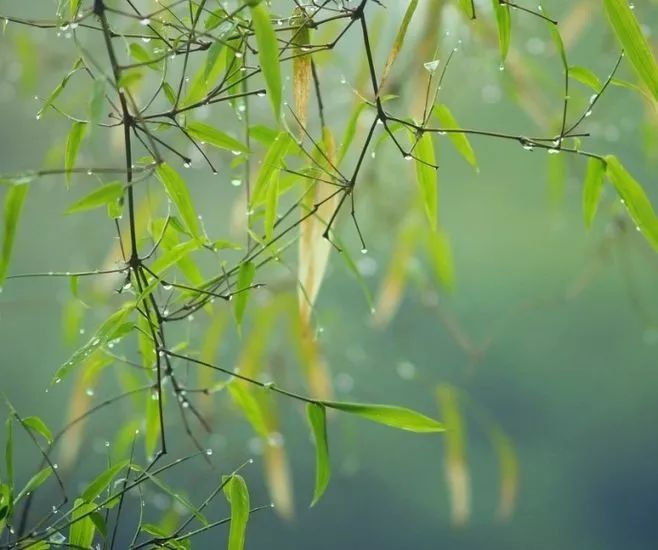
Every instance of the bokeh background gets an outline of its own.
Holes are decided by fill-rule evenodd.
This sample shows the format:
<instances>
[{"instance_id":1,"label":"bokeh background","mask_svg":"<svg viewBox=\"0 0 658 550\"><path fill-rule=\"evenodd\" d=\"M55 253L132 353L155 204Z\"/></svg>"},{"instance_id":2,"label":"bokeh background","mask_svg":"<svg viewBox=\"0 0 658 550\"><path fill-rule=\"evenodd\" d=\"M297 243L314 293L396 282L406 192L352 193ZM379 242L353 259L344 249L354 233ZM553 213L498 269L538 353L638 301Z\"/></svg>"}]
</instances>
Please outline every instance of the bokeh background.
<instances>
[{"instance_id":1,"label":"bokeh background","mask_svg":"<svg viewBox=\"0 0 658 550\"><path fill-rule=\"evenodd\" d=\"M580 208L585 159L525 150L516 143L472 137L480 172L467 165L443 135L438 137L441 224L451 240L456 282L451 292L436 284L427 256L418 248L403 259L405 275L395 313L388 321L377 308L383 282L396 258L395 241L417 194L413 170L388 142L368 156L357 196L357 215L369 249L363 256L348 215L339 220L336 232L351 251L374 303L370 304L359 281L335 252L317 303L315 320L320 347L331 372L337 398L403 404L440 418L435 386L448 383L463 395L463 420L467 437L465 455L470 481L470 515L462 525L454 525L445 473L446 448L442 437L400 432L343 415L330 418L330 438L334 477L318 506L308 509L314 480L314 455L300 407L280 399L281 428L292 474L295 516L287 521L272 511L258 512L249 524L247 548L297 549L554 548L653 549L658 539L658 441L657 437L658 259L635 229L609 187L592 230L585 229ZM453 3L427 0L418 9L432 15L438 54L422 42L429 15L416 17L390 83L393 112L412 113L427 60L442 59L457 46L440 95L463 126L527 135L551 135L559 126L562 92L561 67L544 21L514 12L512 54L501 71L490 2L478 3L482 18L467 23ZM40 278L7 281L0 297L0 389L24 415L39 415L55 428L65 424L73 392L70 380L44 392L54 371L86 337L67 342L62 329L71 293L66 279ZM38 107L71 64L75 49L64 34L7 24L0 40L0 174L61 164L68 123L53 110L37 121ZM18 233L11 273L90 269L104 264L114 240L112 223L93 213L65 217L64 211L91 183L79 177L68 192L61 176L33 182ZM657 205L658 118L638 93L612 86L582 127L592 135L583 140L583 149L617 155ZM571 64L587 66L605 79L620 54L598 1L545 1L545 8L559 20ZM354 89L368 94L358 33L354 29L331 55L317 56L328 119L339 137L355 102ZM199 435L212 450L216 468L226 473L253 455L256 463L245 471L255 505L270 502L259 464L260 450L246 423L234 415L223 394L217 394L212 436ZM240 240L231 219L244 188L232 185L231 157L218 155L219 176L212 176L197 158L185 173L208 230ZM258 313L278 293L295 297L294 249L284 266L265 269L258 276L273 286L252 302L243 341L231 325L223 333L219 362L233 365ZM107 457L103 441L113 439L118 418L126 418L123 402L97 415L87 430L79 458L66 477L73 488L84 482ZM492 420L507 434L518 463L518 489L512 516L502 520L497 513L502 473L483 418ZM372 4L368 9L376 61L381 69L407 2L385 2L386 8ZM299 371L286 332L273 329L266 356L269 368L295 386ZM199 459L169 477L171 484L200 501L218 474ZM121 164L121 151L113 137L98 133L81 152L80 165ZM54 2L2 2L0 13L50 18ZM649 34L658 26L658 3L636 2L637 13ZM195 451L172 412L171 440L176 453ZM19 475L27 479L39 460L26 441L20 449ZM178 329L182 338L199 343L205 324L200 317ZM71 113L84 108L85 92L73 86L61 103ZM199 548L220 548L226 538L222 528L198 538ZM118 381L108 373L89 402L117 393ZM591 92L574 84L572 117L585 107ZM166 511L171 505L167 495L146 491L150 509ZM80 327L92 331L108 309L82 316ZM114 279L92 292L111 297L122 281ZM253 105L254 117L267 123L267 103ZM635 81L629 67L623 63L618 77ZM369 115L363 117L356 141L363 141ZM219 502L209 515L224 517L227 507ZM132 532L128 521L120 543L126 545ZM55 488L38 505L49 509ZM224 117L229 128L237 126L235 113Z\"/></svg>"}]
</instances>

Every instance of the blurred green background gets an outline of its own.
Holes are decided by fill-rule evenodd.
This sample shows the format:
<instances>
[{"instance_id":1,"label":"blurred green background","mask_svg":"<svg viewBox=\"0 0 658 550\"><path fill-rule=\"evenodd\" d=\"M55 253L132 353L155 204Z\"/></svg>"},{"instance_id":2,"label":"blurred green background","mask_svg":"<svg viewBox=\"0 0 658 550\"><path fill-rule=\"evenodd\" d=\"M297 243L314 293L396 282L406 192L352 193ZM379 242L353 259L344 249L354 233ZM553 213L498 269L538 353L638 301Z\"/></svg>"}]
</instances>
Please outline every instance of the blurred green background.
<instances>
[{"instance_id":1,"label":"blurred green background","mask_svg":"<svg viewBox=\"0 0 658 550\"><path fill-rule=\"evenodd\" d=\"M486 548L654 548L658 539L658 441L655 428L658 417L658 328L656 279L658 261L608 189L593 229L585 230L581 212L582 157L553 159L543 151L524 151L517 143L472 137L480 169L476 174L456 153L445 136L438 136L441 223L452 241L456 281L453 292L439 290L424 254L412 252L399 310L389 323L379 327L357 280L334 252L316 308L319 341L340 399L402 404L440 418L435 389L438 383L452 384L465 395L466 458L471 482L471 514L464 526L451 523L449 491L444 478L445 447L442 437L408 434L340 415L331 418L330 437L334 476L323 500L309 511L314 475L314 455L300 408L281 399L282 429L293 475L296 517L288 522L267 511L253 515L248 532L248 548L315 549ZM465 22L447 1L440 20L436 21L440 60L458 44L440 96L463 126L527 135L550 135L560 126L562 73L545 23L514 12L511 59L501 72L489 3L482 3L482 21ZM68 382L44 393L51 375L73 349L62 340L62 310L70 298L66 280L43 278L7 281L0 298L0 387L23 415L41 415L53 428L64 424L72 384ZM0 39L0 174L60 163L68 124L54 112L35 120L40 104L71 64L74 49L66 37L9 23ZM112 223L93 213L64 217L65 208L82 194L83 180L67 192L60 176L32 183L18 235L11 273L89 269L102 265L114 236ZM369 253L362 256L349 216L342 217L336 230L351 251L375 300L394 254L393 243L417 190L412 169L388 142L368 158L355 203ZM602 154L615 153L657 204L657 119L636 93L612 87L583 127L592 134L582 147ZM565 33L570 63L587 66L605 79L619 52L597 2L545 2ZM351 86L366 92L358 32L351 32L330 59L325 53L318 62L329 122L339 137L355 100ZM232 418L221 394L217 397L216 434L208 439L219 470L226 472L253 455L257 463L245 472L255 505L270 502L260 474L258 450L244 421ZM230 158L219 156L220 176L214 177L197 161L185 174L209 231L220 237L228 231L232 205L243 191L231 185ZM500 478L497 459L476 411L485 411L509 436L519 463L519 487L513 516L504 522L497 518ZM426 57L419 56L423 18L417 17L392 78L392 112L409 113ZM104 441L112 438L122 403L94 419L75 471L67 474L74 488L104 462ZM381 69L406 3L386 2L387 7L369 6L376 61ZM199 459L170 476L170 482L198 499L203 498L215 473ZM81 152L81 165L121 164L121 151L100 135ZM272 338L269 360L283 363L290 381L297 375L288 338L278 331ZM0 0L0 14L51 16L52 2L35 2L26 7ZM258 277L290 293L295 279L285 268L265 268ZM224 335L221 362L229 365L239 355L240 339L231 327ZM647 29L658 29L658 6L644 1L635 8ZM21 447L20 475L27 478L39 459L25 442ZM195 450L178 424L169 434L178 452ZM199 537L199 548L222 546L226 532L218 530ZM575 85L572 117L587 103L589 91ZM197 342L205 322L199 318L179 330ZM110 376L107 387L97 387L92 402L117 391ZM73 93L62 101L74 112L87 99ZM103 317L88 313L82 324L91 331ZM156 509L169 503L153 493L146 498ZM255 117L266 121L267 105L255 105ZM267 298L250 304L252 321ZM623 64L619 76L633 81L631 70ZM227 507L218 504L213 514L223 518ZM363 116L359 142L371 115ZM122 545L133 534L127 522ZM105 294L122 284L114 279Z\"/></svg>"}]
</instances>

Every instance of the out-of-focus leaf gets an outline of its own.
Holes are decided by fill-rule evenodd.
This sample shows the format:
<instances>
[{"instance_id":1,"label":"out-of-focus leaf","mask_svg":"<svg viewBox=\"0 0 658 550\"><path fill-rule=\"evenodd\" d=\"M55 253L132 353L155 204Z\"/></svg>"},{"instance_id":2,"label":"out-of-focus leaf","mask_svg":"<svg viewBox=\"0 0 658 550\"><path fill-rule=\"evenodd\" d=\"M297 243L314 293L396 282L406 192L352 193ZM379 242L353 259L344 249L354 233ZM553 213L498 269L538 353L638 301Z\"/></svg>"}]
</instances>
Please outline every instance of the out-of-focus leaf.
<instances>
[{"instance_id":1,"label":"out-of-focus leaf","mask_svg":"<svg viewBox=\"0 0 658 550\"><path fill-rule=\"evenodd\" d=\"M17 185L12 185L7 189L4 201L4 220L3 224L4 228L2 246L2 250L0 258L0 289L6 277L11 258L19 219L29 187L26 183Z\"/></svg>"},{"instance_id":2,"label":"out-of-focus leaf","mask_svg":"<svg viewBox=\"0 0 658 550\"><path fill-rule=\"evenodd\" d=\"M474 151L468 139L465 134L458 132L449 132L448 136L455 147L462 157L477 171L479 171ZM441 104L433 111L441 127L448 129L460 129L459 125L447 106Z\"/></svg>"},{"instance_id":3,"label":"out-of-focus leaf","mask_svg":"<svg viewBox=\"0 0 658 550\"><path fill-rule=\"evenodd\" d=\"M343 402L327 401L319 402L326 407L357 415L375 422L404 430L421 433L437 432L441 432L446 429L443 424L431 418L410 409L396 406L375 404L367 404Z\"/></svg>"},{"instance_id":4,"label":"out-of-focus leaf","mask_svg":"<svg viewBox=\"0 0 658 550\"><path fill-rule=\"evenodd\" d=\"M606 167L605 163L600 160L592 157L588 162L586 175L583 187L583 214L586 226L589 228L591 226L597 211L603 187L605 171Z\"/></svg>"},{"instance_id":5,"label":"out-of-focus leaf","mask_svg":"<svg viewBox=\"0 0 658 550\"><path fill-rule=\"evenodd\" d=\"M91 513L96 509L96 505L86 502L82 499L76 499L71 516L71 523L68 544L75 548L86 549L90 549L95 535L95 525L90 516Z\"/></svg>"},{"instance_id":6,"label":"out-of-focus leaf","mask_svg":"<svg viewBox=\"0 0 658 550\"><path fill-rule=\"evenodd\" d=\"M256 433L266 440L269 432L266 418L257 399L252 394L249 389L245 388L240 381L234 381L227 386L230 394L233 400L239 407Z\"/></svg>"},{"instance_id":7,"label":"out-of-focus leaf","mask_svg":"<svg viewBox=\"0 0 658 550\"><path fill-rule=\"evenodd\" d=\"M418 140L414 150L416 169L416 175L426 214L428 218L432 230L436 232L438 220L438 179L434 149L431 134L425 132Z\"/></svg>"},{"instance_id":8,"label":"out-of-focus leaf","mask_svg":"<svg viewBox=\"0 0 658 550\"><path fill-rule=\"evenodd\" d=\"M231 476L224 486L224 493L231 506L231 517L227 550L243 550L245 539L246 528L250 512L250 501L247 486L243 478L236 474Z\"/></svg>"},{"instance_id":9,"label":"out-of-focus leaf","mask_svg":"<svg viewBox=\"0 0 658 550\"><path fill-rule=\"evenodd\" d=\"M630 215L637 227L643 234L654 249L658 252L658 219L651 204L642 187L626 170L615 156L610 155L605 157L606 165L606 174L616 189Z\"/></svg>"},{"instance_id":10,"label":"out-of-focus leaf","mask_svg":"<svg viewBox=\"0 0 658 550\"><path fill-rule=\"evenodd\" d=\"M107 205L117 200L123 195L124 187L120 182L112 182L104 185L90 193L70 206L66 212L68 214L84 211Z\"/></svg>"},{"instance_id":11,"label":"out-of-focus leaf","mask_svg":"<svg viewBox=\"0 0 658 550\"><path fill-rule=\"evenodd\" d=\"M380 82L380 89L382 89L390 73L391 68L398 56L400 51L402 48L409 24L414 14L418 4L418 0L410 0L395 38L391 49L385 63Z\"/></svg>"},{"instance_id":12,"label":"out-of-focus leaf","mask_svg":"<svg viewBox=\"0 0 658 550\"><path fill-rule=\"evenodd\" d=\"M427 241L429 253L438 283L447 290L452 290L455 285L454 265L450 243L447 234L440 229L435 232L428 232L427 237Z\"/></svg>"},{"instance_id":13,"label":"out-of-focus leaf","mask_svg":"<svg viewBox=\"0 0 658 550\"><path fill-rule=\"evenodd\" d=\"M101 118L105 100L105 94L106 82L104 78L99 78L94 81L90 103L90 123L93 125L97 125Z\"/></svg>"},{"instance_id":14,"label":"out-of-focus leaf","mask_svg":"<svg viewBox=\"0 0 658 550\"><path fill-rule=\"evenodd\" d=\"M338 159L338 163L342 162L345 156L348 151L356 133L359 118L361 114L368 105L366 102L361 102L356 105L351 114L344 132L337 157Z\"/></svg>"},{"instance_id":15,"label":"out-of-focus leaf","mask_svg":"<svg viewBox=\"0 0 658 550\"><path fill-rule=\"evenodd\" d=\"M205 241L198 220L187 185L179 173L166 163L162 163L156 169L156 174L158 178L164 186L168 195L176 207L188 231L197 241L201 242Z\"/></svg>"},{"instance_id":16,"label":"out-of-focus leaf","mask_svg":"<svg viewBox=\"0 0 658 550\"><path fill-rule=\"evenodd\" d=\"M470 513L470 482L465 453L465 433L458 395L453 386L442 384L437 387L437 395L446 430L445 435L445 446L446 450L445 463L445 474L450 493L452 521L457 525L463 525L468 520Z\"/></svg>"},{"instance_id":17,"label":"out-of-focus leaf","mask_svg":"<svg viewBox=\"0 0 658 550\"><path fill-rule=\"evenodd\" d=\"M476 11L474 3L474 0L459 0L459 4L462 10L467 17L471 19L476 19Z\"/></svg>"},{"instance_id":18,"label":"out-of-focus leaf","mask_svg":"<svg viewBox=\"0 0 658 550\"><path fill-rule=\"evenodd\" d=\"M155 390L151 390L146 398L146 408L144 422L144 426L145 436L144 441L145 453L147 458L153 457L161 435L160 424L160 409L159 404L160 394ZM161 396L164 397L164 392Z\"/></svg>"},{"instance_id":19,"label":"out-of-focus leaf","mask_svg":"<svg viewBox=\"0 0 658 550\"><path fill-rule=\"evenodd\" d=\"M250 285L252 284L256 270L255 263L248 261L242 263L239 269L236 288L233 301L234 303L234 313L236 320L237 326L241 327L243 317L251 292Z\"/></svg>"},{"instance_id":20,"label":"out-of-focus leaf","mask_svg":"<svg viewBox=\"0 0 658 550\"><path fill-rule=\"evenodd\" d=\"M156 274L159 275L175 264L181 261L181 259L199 248L199 242L193 240L175 245L174 247L168 250L157 259L153 263L150 267L151 271Z\"/></svg>"},{"instance_id":21,"label":"out-of-focus leaf","mask_svg":"<svg viewBox=\"0 0 658 550\"><path fill-rule=\"evenodd\" d=\"M54 89L39 110L36 116L37 120L41 118L48 107L50 107L59 96L66 86L70 78L79 70L84 66L81 58L78 58L74 63L72 69Z\"/></svg>"},{"instance_id":22,"label":"out-of-focus leaf","mask_svg":"<svg viewBox=\"0 0 658 550\"><path fill-rule=\"evenodd\" d=\"M257 41L259 63L264 77L268 96L277 122L281 115L281 105L282 87L280 66L278 44L275 32L271 22L269 13L264 2L251 7L252 23Z\"/></svg>"},{"instance_id":23,"label":"out-of-focus leaf","mask_svg":"<svg viewBox=\"0 0 658 550\"><path fill-rule=\"evenodd\" d=\"M232 137L209 125L196 121L190 121L187 125L186 130L191 136L212 146L234 152L240 152L247 153L248 149L243 143Z\"/></svg>"},{"instance_id":24,"label":"out-of-focus leaf","mask_svg":"<svg viewBox=\"0 0 658 550\"><path fill-rule=\"evenodd\" d=\"M66 179L67 185L71 183L72 174L78 155L79 149L86 132L87 126L86 122L74 122L72 125L67 138L65 152L65 161L64 166L66 174Z\"/></svg>"},{"instance_id":25,"label":"out-of-focus leaf","mask_svg":"<svg viewBox=\"0 0 658 550\"><path fill-rule=\"evenodd\" d=\"M306 408L308 421L311 428L315 445L316 467L316 471L314 495L311 506L314 506L319 500L323 494L329 482L331 471L326 423L326 410L324 406L314 403L309 403Z\"/></svg>"},{"instance_id":26,"label":"out-of-focus leaf","mask_svg":"<svg viewBox=\"0 0 658 550\"><path fill-rule=\"evenodd\" d=\"M658 101L658 64L651 50L651 46L644 35L631 6L627 0L604 0L603 3L610 23L623 49L626 56L630 61L637 74L650 91L654 99Z\"/></svg>"}]
</instances>

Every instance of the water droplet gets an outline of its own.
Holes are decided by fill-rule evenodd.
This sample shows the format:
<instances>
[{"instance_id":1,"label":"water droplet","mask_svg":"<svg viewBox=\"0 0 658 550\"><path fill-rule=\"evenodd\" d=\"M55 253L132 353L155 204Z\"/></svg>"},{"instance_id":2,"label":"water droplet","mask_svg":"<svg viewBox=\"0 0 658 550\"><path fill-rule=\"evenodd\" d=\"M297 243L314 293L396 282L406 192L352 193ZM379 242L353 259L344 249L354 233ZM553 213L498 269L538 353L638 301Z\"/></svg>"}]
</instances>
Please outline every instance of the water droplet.
<instances>
[{"instance_id":1,"label":"water droplet","mask_svg":"<svg viewBox=\"0 0 658 550\"><path fill-rule=\"evenodd\" d=\"M256 95L258 96L256 97L265 97L266 95L266 91L262 90L260 91L258 91Z\"/></svg>"},{"instance_id":2,"label":"water droplet","mask_svg":"<svg viewBox=\"0 0 658 550\"><path fill-rule=\"evenodd\" d=\"M363 254L367 254L368 253L368 249L364 247L364 248L361 249L361 253Z\"/></svg>"},{"instance_id":3,"label":"water droplet","mask_svg":"<svg viewBox=\"0 0 658 550\"><path fill-rule=\"evenodd\" d=\"M140 20L140 24L143 26L147 26L150 25L150 19L148 18L144 18Z\"/></svg>"},{"instance_id":4,"label":"water droplet","mask_svg":"<svg viewBox=\"0 0 658 550\"><path fill-rule=\"evenodd\" d=\"M499 71L501 71L501 72L505 70L504 64L501 63L499 66Z\"/></svg>"},{"instance_id":5,"label":"water droplet","mask_svg":"<svg viewBox=\"0 0 658 550\"><path fill-rule=\"evenodd\" d=\"M85 391L86 395L92 397L90 396L94 396L94 392L95 393L93 388L87 388Z\"/></svg>"},{"instance_id":6,"label":"water droplet","mask_svg":"<svg viewBox=\"0 0 658 550\"><path fill-rule=\"evenodd\" d=\"M59 384L61 382L61 378L56 378L54 382L55 384Z\"/></svg>"},{"instance_id":7,"label":"water droplet","mask_svg":"<svg viewBox=\"0 0 658 550\"><path fill-rule=\"evenodd\" d=\"M143 37L141 38L142 42L147 43L148 43L152 40L151 39L150 37Z\"/></svg>"},{"instance_id":8,"label":"water droplet","mask_svg":"<svg viewBox=\"0 0 658 550\"><path fill-rule=\"evenodd\" d=\"M184 167L186 168L190 168L191 164L191 162L189 161L185 161L183 164Z\"/></svg>"},{"instance_id":9,"label":"water droplet","mask_svg":"<svg viewBox=\"0 0 658 550\"><path fill-rule=\"evenodd\" d=\"M104 445L107 449L108 448L110 447L110 443L109 441L105 441Z\"/></svg>"},{"instance_id":10,"label":"water droplet","mask_svg":"<svg viewBox=\"0 0 658 550\"><path fill-rule=\"evenodd\" d=\"M408 154L406 154L403 156L404 160L410 161L413 158L412 155Z\"/></svg>"},{"instance_id":11,"label":"water droplet","mask_svg":"<svg viewBox=\"0 0 658 550\"><path fill-rule=\"evenodd\" d=\"M558 154L560 153L560 149L556 148L548 148L547 151L548 154L552 154L553 155Z\"/></svg>"},{"instance_id":12,"label":"water droplet","mask_svg":"<svg viewBox=\"0 0 658 550\"><path fill-rule=\"evenodd\" d=\"M584 116L587 117L588 117L592 115L592 111L591 109L587 111L586 112Z\"/></svg>"},{"instance_id":13,"label":"water droplet","mask_svg":"<svg viewBox=\"0 0 658 550\"><path fill-rule=\"evenodd\" d=\"M426 70L431 73L434 73L438 67L440 63L440 59L436 59L428 62L425 62L423 65Z\"/></svg>"},{"instance_id":14,"label":"water droplet","mask_svg":"<svg viewBox=\"0 0 658 550\"><path fill-rule=\"evenodd\" d=\"M206 449L205 453L207 456L211 456L213 454L213 450L209 448L207 449Z\"/></svg>"},{"instance_id":15,"label":"water droplet","mask_svg":"<svg viewBox=\"0 0 658 550\"><path fill-rule=\"evenodd\" d=\"M274 382L270 381L267 382L262 386L266 389L272 389L274 386Z\"/></svg>"}]
</instances>

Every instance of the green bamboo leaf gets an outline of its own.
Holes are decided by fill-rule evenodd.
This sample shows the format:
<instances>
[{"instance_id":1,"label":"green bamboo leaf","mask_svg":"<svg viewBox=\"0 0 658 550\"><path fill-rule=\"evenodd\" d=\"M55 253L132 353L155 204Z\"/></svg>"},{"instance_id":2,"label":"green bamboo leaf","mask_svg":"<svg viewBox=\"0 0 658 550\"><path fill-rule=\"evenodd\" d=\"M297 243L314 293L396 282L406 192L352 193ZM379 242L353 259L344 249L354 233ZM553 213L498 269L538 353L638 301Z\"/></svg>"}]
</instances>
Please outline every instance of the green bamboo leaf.
<instances>
[{"instance_id":1,"label":"green bamboo leaf","mask_svg":"<svg viewBox=\"0 0 658 550\"><path fill-rule=\"evenodd\" d=\"M106 82L104 78L99 78L94 81L90 103L90 109L89 111L90 121L92 125L97 125L101 119L105 100L105 94Z\"/></svg>"},{"instance_id":2,"label":"green bamboo leaf","mask_svg":"<svg viewBox=\"0 0 658 550\"><path fill-rule=\"evenodd\" d=\"M14 477L13 456L14 451L13 446L13 420L10 415L5 422L6 431L5 454L5 480L8 484L10 488L13 488Z\"/></svg>"},{"instance_id":3,"label":"green bamboo leaf","mask_svg":"<svg viewBox=\"0 0 658 550\"><path fill-rule=\"evenodd\" d=\"M643 234L654 249L658 252L658 220L651 204L642 187L626 170L615 156L609 155L605 157L606 165L606 174L616 189L630 215L637 227Z\"/></svg>"},{"instance_id":4,"label":"green bamboo leaf","mask_svg":"<svg viewBox=\"0 0 658 550\"><path fill-rule=\"evenodd\" d=\"M179 173L166 163L162 163L156 169L156 175L164 186L170 198L176 207L181 217L186 229L197 241L201 242L206 241L202 234L198 220L187 185Z\"/></svg>"},{"instance_id":5,"label":"green bamboo leaf","mask_svg":"<svg viewBox=\"0 0 658 550\"><path fill-rule=\"evenodd\" d=\"M245 539L246 528L250 512L250 501L247 486L243 478L237 474L231 476L225 484L223 489L226 497L230 504L231 508L231 518L229 530L228 546L228 550L243 550Z\"/></svg>"},{"instance_id":6,"label":"green bamboo leaf","mask_svg":"<svg viewBox=\"0 0 658 550\"><path fill-rule=\"evenodd\" d=\"M16 497L15 497L13 505L15 506L23 497L39 488L50 476L52 474L53 470L51 466L47 466L34 475L26 484Z\"/></svg>"},{"instance_id":7,"label":"green bamboo leaf","mask_svg":"<svg viewBox=\"0 0 658 550\"><path fill-rule=\"evenodd\" d=\"M240 266L237 281L237 285L234 296L234 313L238 329L240 329L246 307L250 294L250 290L249 288L254 278L256 270L255 264L252 262L243 262Z\"/></svg>"},{"instance_id":8,"label":"green bamboo leaf","mask_svg":"<svg viewBox=\"0 0 658 550\"><path fill-rule=\"evenodd\" d=\"M74 63L71 70L53 90L37 113L36 115L37 121L41 118L48 107L50 107L62 92L67 85L71 77L84 66L82 59L78 58Z\"/></svg>"},{"instance_id":9,"label":"green bamboo leaf","mask_svg":"<svg viewBox=\"0 0 658 550\"><path fill-rule=\"evenodd\" d=\"M74 122L69 132L67 139L65 151L65 169L67 186L70 182L72 177L72 171L75 166L80 146L85 135L87 127L87 123L83 122Z\"/></svg>"},{"instance_id":10,"label":"green bamboo leaf","mask_svg":"<svg viewBox=\"0 0 658 550\"><path fill-rule=\"evenodd\" d=\"M42 419L36 416L30 416L22 419L22 423L27 427L33 431L44 437L48 443L51 443L53 439L51 430L47 426Z\"/></svg>"},{"instance_id":11,"label":"green bamboo leaf","mask_svg":"<svg viewBox=\"0 0 658 550\"><path fill-rule=\"evenodd\" d=\"M600 160L595 158L589 159L583 189L583 213L585 224L588 228L591 226L597 211L603 187L606 164Z\"/></svg>"},{"instance_id":12,"label":"green bamboo leaf","mask_svg":"<svg viewBox=\"0 0 658 550\"><path fill-rule=\"evenodd\" d=\"M505 61L509 51L511 31L511 19L510 10L508 5L497 0L492 0L493 6L495 12L498 30L499 44L499 48L501 56L501 63Z\"/></svg>"},{"instance_id":13,"label":"green bamboo leaf","mask_svg":"<svg viewBox=\"0 0 658 550\"><path fill-rule=\"evenodd\" d=\"M416 175L426 213L432 230L436 232L438 220L438 179L434 149L431 134L424 133L417 142L414 152L416 159Z\"/></svg>"},{"instance_id":14,"label":"green bamboo leaf","mask_svg":"<svg viewBox=\"0 0 658 550\"><path fill-rule=\"evenodd\" d=\"M265 207L264 228L265 238L267 242L272 238L274 230L274 226L277 219L277 213L279 193L279 174L276 170L272 174L266 195Z\"/></svg>"},{"instance_id":15,"label":"green bamboo leaf","mask_svg":"<svg viewBox=\"0 0 658 550\"><path fill-rule=\"evenodd\" d=\"M453 262L452 251L448 237L441 229L428 233L428 248L437 281L441 286L448 290L452 290L455 285L454 263Z\"/></svg>"},{"instance_id":16,"label":"green bamboo leaf","mask_svg":"<svg viewBox=\"0 0 658 550\"><path fill-rule=\"evenodd\" d=\"M316 403L309 403L306 408L308 421L311 428L315 445L316 465L316 471L314 495L311 506L314 506L319 500L325 491L330 479L331 471L326 424L326 410L324 406Z\"/></svg>"},{"instance_id":17,"label":"green bamboo leaf","mask_svg":"<svg viewBox=\"0 0 658 550\"><path fill-rule=\"evenodd\" d=\"M422 414L407 408L387 405L326 401L322 401L321 404L327 407L358 415L372 421L400 429L419 433L432 432L441 432L445 430L443 424Z\"/></svg>"},{"instance_id":18,"label":"green bamboo leaf","mask_svg":"<svg viewBox=\"0 0 658 550\"><path fill-rule=\"evenodd\" d=\"M602 88L602 84L598 76L589 69L579 66L571 66L569 69L569 76L574 79L595 91L596 93L600 92Z\"/></svg>"},{"instance_id":19,"label":"green bamboo leaf","mask_svg":"<svg viewBox=\"0 0 658 550\"><path fill-rule=\"evenodd\" d=\"M168 250L152 263L149 270L158 275L165 271L175 264L179 262L189 254L199 248L199 242L193 240L175 245L174 247Z\"/></svg>"},{"instance_id":20,"label":"green bamboo leaf","mask_svg":"<svg viewBox=\"0 0 658 550\"><path fill-rule=\"evenodd\" d=\"M103 492L106 490L112 481L122 470L128 466L130 462L127 459L112 466L97 476L94 480L90 482L84 490L81 496L86 502L91 502Z\"/></svg>"},{"instance_id":21,"label":"green bamboo leaf","mask_svg":"<svg viewBox=\"0 0 658 550\"><path fill-rule=\"evenodd\" d=\"M658 101L658 64L652 52L651 47L643 33L628 0L604 0L603 3L610 23L619 42L637 74L650 91L654 99Z\"/></svg>"},{"instance_id":22,"label":"green bamboo leaf","mask_svg":"<svg viewBox=\"0 0 658 550\"><path fill-rule=\"evenodd\" d=\"M252 18L252 22L255 34L258 50L258 55L260 67L264 77L268 96L277 122L281 115L281 108L282 86L278 44L275 32L270 19L270 16L264 3L260 3L250 7Z\"/></svg>"},{"instance_id":23,"label":"green bamboo leaf","mask_svg":"<svg viewBox=\"0 0 658 550\"><path fill-rule=\"evenodd\" d=\"M351 114L344 132L338 154L338 164L342 161L349 150L352 142L356 133L359 118L361 114L368 105L366 102L361 102L356 105Z\"/></svg>"},{"instance_id":24,"label":"green bamboo leaf","mask_svg":"<svg viewBox=\"0 0 658 550\"><path fill-rule=\"evenodd\" d=\"M272 173L281 168L284 158L292 142L292 138L286 131L282 131L277 136L267 152L262 162L253 190L252 206L253 206L265 200L266 189L271 179Z\"/></svg>"},{"instance_id":25,"label":"green bamboo leaf","mask_svg":"<svg viewBox=\"0 0 658 550\"><path fill-rule=\"evenodd\" d=\"M244 387L240 381L235 381L227 385L228 390L233 400L243 412L245 417L257 434L264 438L268 438L269 431L264 413L259 403L249 390Z\"/></svg>"},{"instance_id":26,"label":"green bamboo leaf","mask_svg":"<svg viewBox=\"0 0 658 550\"><path fill-rule=\"evenodd\" d=\"M91 513L96 509L96 505L86 502L82 499L76 499L71 516L72 523L70 527L68 544L74 548L79 548L90 549L93 542L95 531L95 525L90 516Z\"/></svg>"},{"instance_id":27,"label":"green bamboo leaf","mask_svg":"<svg viewBox=\"0 0 658 550\"><path fill-rule=\"evenodd\" d=\"M7 189L4 201L4 228L2 246L2 254L0 258L0 289L5 279L8 271L16 234L17 226L28 190L28 184L19 184L17 185L12 185Z\"/></svg>"},{"instance_id":28,"label":"green bamboo leaf","mask_svg":"<svg viewBox=\"0 0 658 550\"><path fill-rule=\"evenodd\" d=\"M89 210L107 205L116 201L123 195L124 187L120 182L112 182L104 185L90 193L70 206L66 212L68 214Z\"/></svg>"},{"instance_id":29,"label":"green bamboo leaf","mask_svg":"<svg viewBox=\"0 0 658 550\"><path fill-rule=\"evenodd\" d=\"M73 353L71 357L58 369L52 379L51 384L58 383L67 376L78 366L93 353L106 344L111 340L118 338L124 335L133 328L131 323L124 323L125 318L134 308L134 304L129 303L123 306L106 319L89 341L84 345Z\"/></svg>"},{"instance_id":30,"label":"green bamboo leaf","mask_svg":"<svg viewBox=\"0 0 658 550\"><path fill-rule=\"evenodd\" d=\"M468 139L465 134L458 132L449 132L448 136L457 150L466 161L477 171L479 170L474 151ZM433 111L441 126L446 129L459 129L460 126L446 105L441 104Z\"/></svg>"},{"instance_id":31,"label":"green bamboo leaf","mask_svg":"<svg viewBox=\"0 0 658 550\"><path fill-rule=\"evenodd\" d=\"M392 66L398 56L401 49L402 49L407 30L418 4L418 0L410 0L395 38L390 52L385 63L382 73L380 88L383 88Z\"/></svg>"},{"instance_id":32,"label":"green bamboo leaf","mask_svg":"<svg viewBox=\"0 0 658 550\"><path fill-rule=\"evenodd\" d=\"M145 452L147 459L153 457L160 438L160 414L159 401L160 395L156 390L152 390L146 397L146 407L144 425L145 436L144 440Z\"/></svg>"},{"instance_id":33,"label":"green bamboo leaf","mask_svg":"<svg viewBox=\"0 0 658 550\"><path fill-rule=\"evenodd\" d=\"M248 153L247 147L239 141L209 125L196 121L192 121L187 124L186 130L191 136L212 146L234 152Z\"/></svg>"},{"instance_id":34,"label":"green bamboo leaf","mask_svg":"<svg viewBox=\"0 0 658 550\"><path fill-rule=\"evenodd\" d=\"M459 4L463 12L468 18L472 19L476 19L476 12L474 2L474 0L459 0Z\"/></svg>"}]
</instances>

